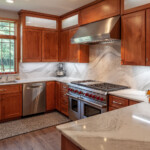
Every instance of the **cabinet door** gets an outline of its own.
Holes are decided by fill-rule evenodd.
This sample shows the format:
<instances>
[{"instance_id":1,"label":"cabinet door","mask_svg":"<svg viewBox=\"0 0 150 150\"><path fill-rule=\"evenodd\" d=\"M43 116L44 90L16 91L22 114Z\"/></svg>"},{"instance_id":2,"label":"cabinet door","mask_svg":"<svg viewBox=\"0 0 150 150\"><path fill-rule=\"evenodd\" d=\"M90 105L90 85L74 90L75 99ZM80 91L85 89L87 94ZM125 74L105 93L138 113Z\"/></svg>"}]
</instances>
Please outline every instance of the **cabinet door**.
<instances>
[{"instance_id":1,"label":"cabinet door","mask_svg":"<svg viewBox=\"0 0 150 150\"><path fill-rule=\"evenodd\" d=\"M42 34L42 61L45 62L50 62L54 61L52 62L56 61L57 63L58 59L58 32L54 31L43 31Z\"/></svg>"},{"instance_id":2,"label":"cabinet door","mask_svg":"<svg viewBox=\"0 0 150 150\"><path fill-rule=\"evenodd\" d=\"M47 82L46 89L46 110L49 111L54 110L56 105L55 100L55 82Z\"/></svg>"},{"instance_id":3,"label":"cabinet door","mask_svg":"<svg viewBox=\"0 0 150 150\"><path fill-rule=\"evenodd\" d=\"M145 11L141 11L139 12L133 13L126 15L125 14L122 18L122 48L121 50L122 64L127 65L145 65Z\"/></svg>"},{"instance_id":4,"label":"cabinet door","mask_svg":"<svg viewBox=\"0 0 150 150\"><path fill-rule=\"evenodd\" d=\"M40 30L26 29L24 29L23 34L23 62L40 62L41 60L41 42L42 42L41 38L41 34L42 34Z\"/></svg>"},{"instance_id":5,"label":"cabinet door","mask_svg":"<svg viewBox=\"0 0 150 150\"><path fill-rule=\"evenodd\" d=\"M120 4L120 0L102 0L102 1L96 4L81 10L80 15L80 23L81 25L86 24L100 20L111 17L117 15L119 15L121 13Z\"/></svg>"},{"instance_id":6,"label":"cabinet door","mask_svg":"<svg viewBox=\"0 0 150 150\"><path fill-rule=\"evenodd\" d=\"M1 106L2 108L2 120L12 119L13 118L17 118L22 116L22 94L20 93L17 93L13 94L7 94L2 96Z\"/></svg>"},{"instance_id":7,"label":"cabinet door","mask_svg":"<svg viewBox=\"0 0 150 150\"><path fill-rule=\"evenodd\" d=\"M79 28L75 28L70 30L69 31L69 62L78 62L79 58L79 53L80 45L76 44L71 44L71 39L77 31L78 29Z\"/></svg>"},{"instance_id":8,"label":"cabinet door","mask_svg":"<svg viewBox=\"0 0 150 150\"><path fill-rule=\"evenodd\" d=\"M62 31L61 34L61 48L59 54L59 61L63 62L67 62L69 58L69 30L65 30L67 31Z\"/></svg>"},{"instance_id":9,"label":"cabinet door","mask_svg":"<svg viewBox=\"0 0 150 150\"><path fill-rule=\"evenodd\" d=\"M149 66L150 66L150 9L148 9L147 12L146 17L147 15L146 22L146 65Z\"/></svg>"},{"instance_id":10,"label":"cabinet door","mask_svg":"<svg viewBox=\"0 0 150 150\"><path fill-rule=\"evenodd\" d=\"M61 90L60 92L61 88L61 83L60 82L56 82L56 108L59 112L60 111L60 107L61 95L60 97Z\"/></svg>"}]
</instances>

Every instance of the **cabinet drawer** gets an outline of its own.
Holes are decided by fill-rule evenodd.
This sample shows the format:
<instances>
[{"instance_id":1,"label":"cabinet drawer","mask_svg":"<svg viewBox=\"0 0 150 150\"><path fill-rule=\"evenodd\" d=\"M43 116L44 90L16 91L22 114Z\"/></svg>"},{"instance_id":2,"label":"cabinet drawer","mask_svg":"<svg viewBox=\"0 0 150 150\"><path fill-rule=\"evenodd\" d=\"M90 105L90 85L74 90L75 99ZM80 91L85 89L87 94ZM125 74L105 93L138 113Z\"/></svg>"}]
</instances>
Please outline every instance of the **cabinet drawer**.
<instances>
[{"instance_id":1,"label":"cabinet drawer","mask_svg":"<svg viewBox=\"0 0 150 150\"><path fill-rule=\"evenodd\" d=\"M68 105L61 104L61 112L67 116L69 116L68 107Z\"/></svg>"},{"instance_id":2,"label":"cabinet drawer","mask_svg":"<svg viewBox=\"0 0 150 150\"><path fill-rule=\"evenodd\" d=\"M109 106L109 111L112 111L118 109L118 108L113 107Z\"/></svg>"},{"instance_id":3,"label":"cabinet drawer","mask_svg":"<svg viewBox=\"0 0 150 150\"><path fill-rule=\"evenodd\" d=\"M114 96L109 96L109 106L116 107L114 108L119 108L128 106L129 101L127 100L129 99L126 99Z\"/></svg>"},{"instance_id":4,"label":"cabinet drawer","mask_svg":"<svg viewBox=\"0 0 150 150\"><path fill-rule=\"evenodd\" d=\"M61 99L61 103L67 105L68 105L69 102L68 97L64 97L62 98Z\"/></svg>"},{"instance_id":5,"label":"cabinet drawer","mask_svg":"<svg viewBox=\"0 0 150 150\"><path fill-rule=\"evenodd\" d=\"M139 102L131 100L129 100L129 105L134 105L139 103Z\"/></svg>"},{"instance_id":6,"label":"cabinet drawer","mask_svg":"<svg viewBox=\"0 0 150 150\"><path fill-rule=\"evenodd\" d=\"M0 86L0 94L14 93L17 93L22 91L22 85L8 85L6 86Z\"/></svg>"}]
</instances>

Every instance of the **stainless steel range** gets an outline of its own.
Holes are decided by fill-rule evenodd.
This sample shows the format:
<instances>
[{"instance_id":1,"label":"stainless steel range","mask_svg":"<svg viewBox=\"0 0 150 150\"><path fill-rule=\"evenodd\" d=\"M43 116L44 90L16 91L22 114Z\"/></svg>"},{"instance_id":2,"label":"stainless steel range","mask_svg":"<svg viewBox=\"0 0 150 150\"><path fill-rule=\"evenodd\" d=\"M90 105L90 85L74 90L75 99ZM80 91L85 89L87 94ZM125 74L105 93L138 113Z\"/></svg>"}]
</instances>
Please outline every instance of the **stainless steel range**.
<instances>
[{"instance_id":1,"label":"stainless steel range","mask_svg":"<svg viewBox=\"0 0 150 150\"><path fill-rule=\"evenodd\" d=\"M108 92L123 89L129 88L124 86L107 83L105 83L97 81L90 80L86 80L84 81L79 81L71 82L71 84L69 84L68 94L67 94L69 97L69 116L71 120L76 120L88 117L106 112L107 112L108 106Z\"/></svg>"}]
</instances>

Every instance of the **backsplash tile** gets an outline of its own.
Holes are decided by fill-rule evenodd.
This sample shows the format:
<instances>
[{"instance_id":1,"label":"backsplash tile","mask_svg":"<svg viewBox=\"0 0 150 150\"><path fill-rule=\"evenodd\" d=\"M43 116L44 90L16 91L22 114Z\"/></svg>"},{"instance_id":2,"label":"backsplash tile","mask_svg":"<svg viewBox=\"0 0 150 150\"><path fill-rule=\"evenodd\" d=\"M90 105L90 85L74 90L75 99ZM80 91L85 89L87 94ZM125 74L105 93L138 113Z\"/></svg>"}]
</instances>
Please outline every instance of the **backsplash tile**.
<instances>
[{"instance_id":1,"label":"backsplash tile","mask_svg":"<svg viewBox=\"0 0 150 150\"><path fill-rule=\"evenodd\" d=\"M90 79L113 83L116 84L120 84L134 88L140 90L145 90L150 89L150 82L149 78L150 74L150 67L140 66L122 66L121 63L121 44L119 41L118 43L105 45L99 44L90 46L90 62L89 64L85 63L65 63L65 68L67 72L66 76L74 78L77 78L85 80L86 79ZM23 79L47 77L52 77L56 76L56 72L58 63L20 63L20 78Z\"/></svg>"}]
</instances>

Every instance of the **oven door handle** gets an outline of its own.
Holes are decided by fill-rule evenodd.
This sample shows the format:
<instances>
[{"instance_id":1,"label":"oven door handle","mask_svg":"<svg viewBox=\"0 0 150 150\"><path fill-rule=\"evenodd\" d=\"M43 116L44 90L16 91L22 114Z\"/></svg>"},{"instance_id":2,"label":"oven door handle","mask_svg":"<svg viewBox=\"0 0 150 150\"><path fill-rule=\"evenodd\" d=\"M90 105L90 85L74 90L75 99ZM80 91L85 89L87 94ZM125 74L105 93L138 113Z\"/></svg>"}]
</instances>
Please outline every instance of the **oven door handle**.
<instances>
[{"instance_id":1,"label":"oven door handle","mask_svg":"<svg viewBox=\"0 0 150 150\"><path fill-rule=\"evenodd\" d=\"M101 108L107 108L107 105L105 104L102 105L91 102L90 102L78 97L75 97L67 93L66 95L75 99L77 99L92 105L94 106L94 105Z\"/></svg>"}]
</instances>

